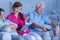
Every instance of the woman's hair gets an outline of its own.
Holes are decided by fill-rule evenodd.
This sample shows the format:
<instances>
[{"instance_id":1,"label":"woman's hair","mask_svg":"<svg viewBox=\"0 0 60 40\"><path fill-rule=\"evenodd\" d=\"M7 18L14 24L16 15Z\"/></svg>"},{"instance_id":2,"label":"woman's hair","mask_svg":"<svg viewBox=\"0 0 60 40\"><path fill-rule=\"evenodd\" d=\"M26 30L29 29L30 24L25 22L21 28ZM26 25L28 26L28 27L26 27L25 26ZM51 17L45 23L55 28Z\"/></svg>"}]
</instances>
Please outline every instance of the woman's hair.
<instances>
[{"instance_id":1,"label":"woman's hair","mask_svg":"<svg viewBox=\"0 0 60 40\"><path fill-rule=\"evenodd\" d=\"M12 7L13 9L17 7L21 7L23 5L19 2L15 2Z\"/></svg>"},{"instance_id":2,"label":"woman's hair","mask_svg":"<svg viewBox=\"0 0 60 40\"><path fill-rule=\"evenodd\" d=\"M1 16L1 12L5 12L4 9L0 8L0 14Z\"/></svg>"},{"instance_id":3,"label":"woman's hair","mask_svg":"<svg viewBox=\"0 0 60 40\"><path fill-rule=\"evenodd\" d=\"M25 19L23 14L21 13L17 14L20 16L21 20L23 20L25 23Z\"/></svg>"}]
</instances>

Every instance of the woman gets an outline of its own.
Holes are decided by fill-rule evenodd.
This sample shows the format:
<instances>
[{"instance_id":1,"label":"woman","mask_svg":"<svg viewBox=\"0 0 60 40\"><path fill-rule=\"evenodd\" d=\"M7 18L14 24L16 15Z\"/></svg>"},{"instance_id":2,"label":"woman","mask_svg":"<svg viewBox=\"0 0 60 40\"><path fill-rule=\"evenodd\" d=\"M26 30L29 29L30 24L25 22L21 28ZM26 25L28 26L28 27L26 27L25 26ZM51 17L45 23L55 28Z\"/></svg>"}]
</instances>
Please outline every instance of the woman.
<instances>
[{"instance_id":1,"label":"woman","mask_svg":"<svg viewBox=\"0 0 60 40\"><path fill-rule=\"evenodd\" d=\"M21 30L24 26L27 21L27 19L25 15L23 14L25 13L21 13L22 5L20 2L15 2L12 7L13 11L13 12L8 15L7 18L11 21L17 24L18 26L17 31L19 35L21 35L26 34L31 36L27 38L29 38L33 36L35 39L36 40L38 39L38 40L42 40L40 36L38 34L31 32L30 31L28 28L24 31L21 31ZM36 38L37 35L37 39ZM39 39L39 38L40 38L41 39ZM32 38L32 40L33 40L33 39Z\"/></svg>"}]
</instances>

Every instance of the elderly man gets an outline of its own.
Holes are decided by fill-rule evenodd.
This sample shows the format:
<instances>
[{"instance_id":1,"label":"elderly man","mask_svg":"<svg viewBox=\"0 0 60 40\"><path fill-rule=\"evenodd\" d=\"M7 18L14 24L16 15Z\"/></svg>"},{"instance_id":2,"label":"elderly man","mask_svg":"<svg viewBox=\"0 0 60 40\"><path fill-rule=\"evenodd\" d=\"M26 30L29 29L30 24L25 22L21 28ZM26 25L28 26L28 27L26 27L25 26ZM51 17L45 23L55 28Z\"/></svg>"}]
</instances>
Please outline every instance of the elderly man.
<instances>
[{"instance_id":1,"label":"elderly man","mask_svg":"<svg viewBox=\"0 0 60 40\"><path fill-rule=\"evenodd\" d=\"M57 38L59 32L58 27L55 23L43 15L42 12L45 6L44 3L39 3L36 5L36 9L33 11L28 13L27 16L29 19L28 21L31 22L32 20L32 25L30 27L31 31L38 33L41 37L42 35L43 40L51 40L51 37L49 36L52 36L52 40L58 40L58 36ZM52 33L52 31L53 31L53 32ZM53 36L54 36L54 37L53 38Z\"/></svg>"}]
</instances>

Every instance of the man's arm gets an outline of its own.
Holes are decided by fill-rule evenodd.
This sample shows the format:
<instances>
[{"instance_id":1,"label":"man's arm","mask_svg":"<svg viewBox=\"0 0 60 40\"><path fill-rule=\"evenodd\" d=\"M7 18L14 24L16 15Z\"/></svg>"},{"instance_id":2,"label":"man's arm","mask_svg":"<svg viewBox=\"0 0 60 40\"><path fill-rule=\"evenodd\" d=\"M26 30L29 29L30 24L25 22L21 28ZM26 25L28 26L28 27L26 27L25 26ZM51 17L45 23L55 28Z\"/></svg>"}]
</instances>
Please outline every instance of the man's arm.
<instances>
[{"instance_id":1,"label":"man's arm","mask_svg":"<svg viewBox=\"0 0 60 40\"><path fill-rule=\"evenodd\" d=\"M43 31L47 31L46 27L43 27L33 22L32 25L32 27L42 29Z\"/></svg>"},{"instance_id":2,"label":"man's arm","mask_svg":"<svg viewBox=\"0 0 60 40\"><path fill-rule=\"evenodd\" d=\"M52 21L48 24L55 28L57 27L57 24Z\"/></svg>"},{"instance_id":3,"label":"man's arm","mask_svg":"<svg viewBox=\"0 0 60 40\"><path fill-rule=\"evenodd\" d=\"M55 23L51 21L49 24L50 25L53 27L54 27L54 34L56 37L59 33L59 28Z\"/></svg>"}]
</instances>

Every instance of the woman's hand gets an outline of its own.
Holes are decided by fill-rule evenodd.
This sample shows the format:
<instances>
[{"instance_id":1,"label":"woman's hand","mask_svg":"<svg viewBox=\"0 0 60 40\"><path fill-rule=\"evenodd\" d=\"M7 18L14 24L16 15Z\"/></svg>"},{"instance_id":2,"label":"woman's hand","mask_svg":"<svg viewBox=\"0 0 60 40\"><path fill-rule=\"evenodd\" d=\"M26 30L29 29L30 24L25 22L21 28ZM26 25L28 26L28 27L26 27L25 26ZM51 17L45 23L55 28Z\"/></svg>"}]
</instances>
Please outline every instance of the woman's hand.
<instances>
[{"instance_id":1,"label":"woman's hand","mask_svg":"<svg viewBox=\"0 0 60 40\"><path fill-rule=\"evenodd\" d=\"M17 30L17 31L19 35L23 35L24 33L25 32L21 30Z\"/></svg>"}]
</instances>

